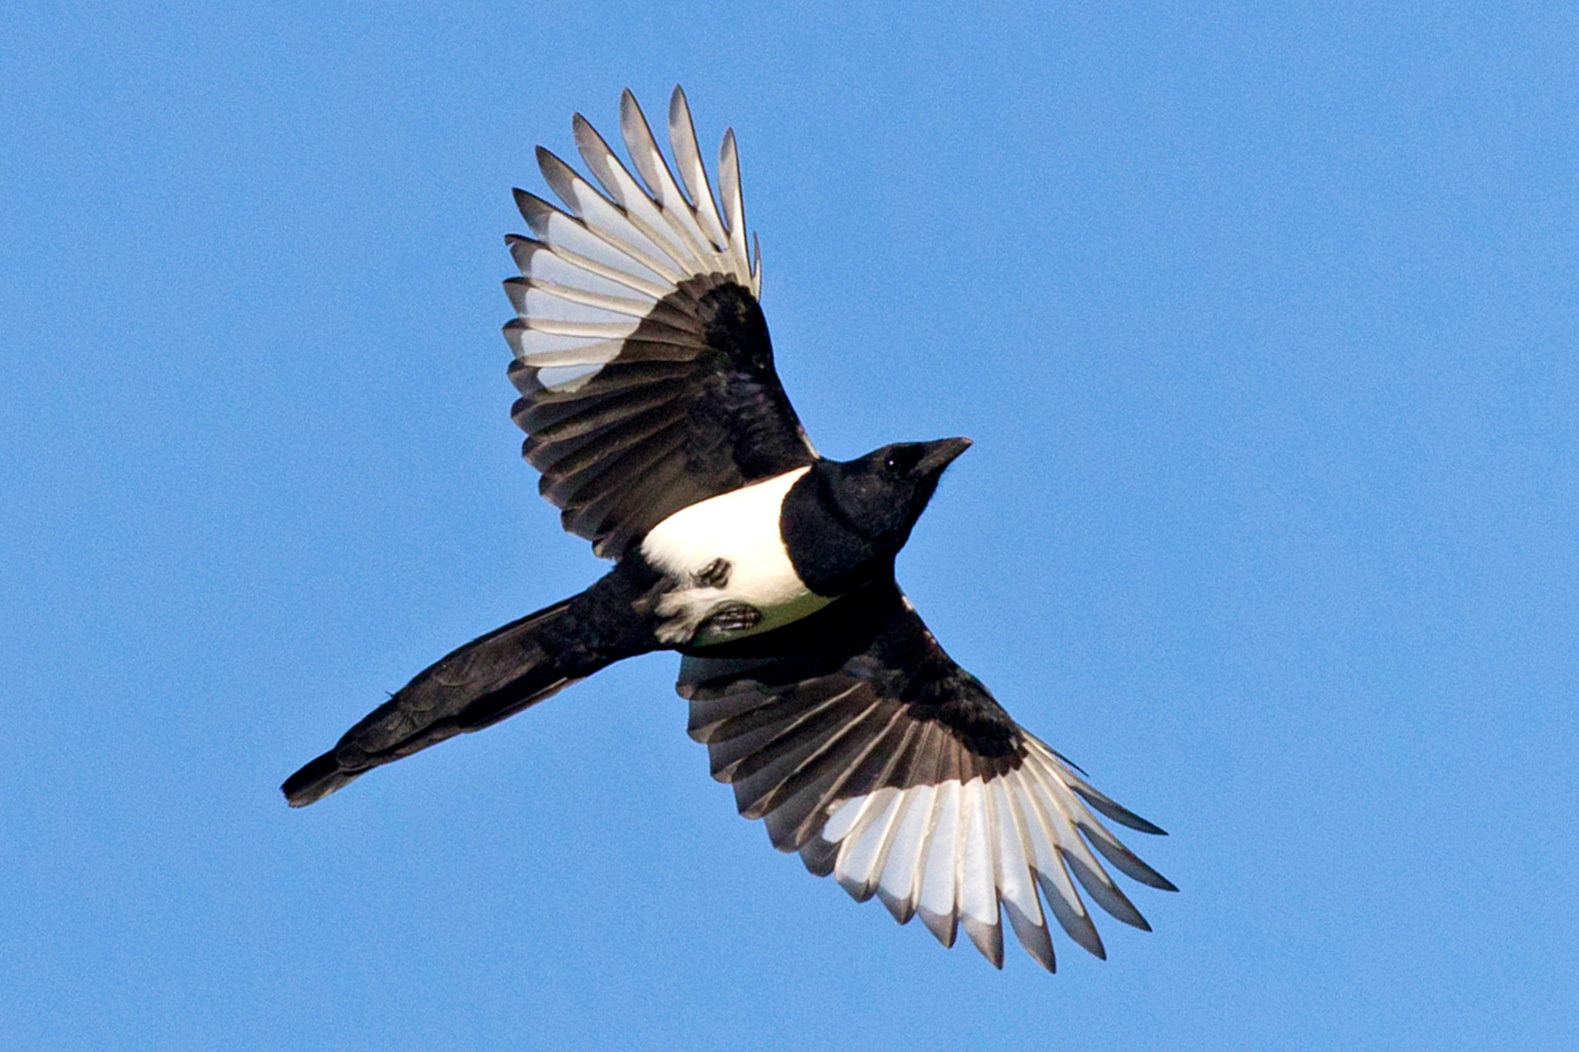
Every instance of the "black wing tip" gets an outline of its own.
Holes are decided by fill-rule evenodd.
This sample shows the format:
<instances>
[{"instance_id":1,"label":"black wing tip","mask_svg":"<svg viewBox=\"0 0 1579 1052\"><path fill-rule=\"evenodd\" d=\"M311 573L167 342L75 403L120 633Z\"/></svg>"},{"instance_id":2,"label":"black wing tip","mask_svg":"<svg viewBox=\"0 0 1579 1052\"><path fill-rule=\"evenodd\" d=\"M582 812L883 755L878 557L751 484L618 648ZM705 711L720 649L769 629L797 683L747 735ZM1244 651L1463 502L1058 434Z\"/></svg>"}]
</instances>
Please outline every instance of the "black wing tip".
<instances>
[{"instance_id":1,"label":"black wing tip","mask_svg":"<svg viewBox=\"0 0 1579 1052\"><path fill-rule=\"evenodd\" d=\"M628 113L632 113L639 118L650 133L650 126L637 98L631 88L625 87L622 91L620 100L622 128L624 123L628 118Z\"/></svg>"},{"instance_id":2,"label":"black wing tip","mask_svg":"<svg viewBox=\"0 0 1579 1052\"><path fill-rule=\"evenodd\" d=\"M1166 830L1131 811L1126 808L1119 807L1132 822L1123 823L1138 831L1151 835L1164 837L1169 835Z\"/></svg>"},{"instance_id":3,"label":"black wing tip","mask_svg":"<svg viewBox=\"0 0 1579 1052\"><path fill-rule=\"evenodd\" d=\"M1087 785L1077 784L1071 787L1086 803L1108 818L1136 831L1157 836L1168 836L1167 831L1147 820Z\"/></svg>"},{"instance_id":4,"label":"black wing tip","mask_svg":"<svg viewBox=\"0 0 1579 1052\"><path fill-rule=\"evenodd\" d=\"M553 186L556 180L577 175L572 167L550 149L542 145L538 145L534 148L536 161L545 179ZM558 193L558 187L554 186L555 192Z\"/></svg>"},{"instance_id":5,"label":"black wing tip","mask_svg":"<svg viewBox=\"0 0 1579 1052\"><path fill-rule=\"evenodd\" d=\"M536 220L540 221L545 213L558 211L554 206L538 195L532 192L515 186L512 190L512 196L517 207L523 218L531 225Z\"/></svg>"},{"instance_id":6,"label":"black wing tip","mask_svg":"<svg viewBox=\"0 0 1579 1052\"><path fill-rule=\"evenodd\" d=\"M340 766L333 750L323 754L308 763L286 779L280 788L288 804L294 808L305 807L333 793L355 779L360 772L347 771Z\"/></svg>"},{"instance_id":7,"label":"black wing tip","mask_svg":"<svg viewBox=\"0 0 1579 1052\"><path fill-rule=\"evenodd\" d=\"M1167 831L1132 812L1128 812L1129 817L1134 821L1123 823L1136 831L1155 836L1164 837L1169 835Z\"/></svg>"},{"instance_id":8,"label":"black wing tip","mask_svg":"<svg viewBox=\"0 0 1579 1052\"><path fill-rule=\"evenodd\" d=\"M958 925L964 929L967 936L984 958L997 970L1001 971L1004 966L1004 948L1003 927L1000 918L995 915L993 923L989 924L979 920L966 913L960 913L958 917Z\"/></svg>"},{"instance_id":9,"label":"black wing tip","mask_svg":"<svg viewBox=\"0 0 1579 1052\"><path fill-rule=\"evenodd\" d=\"M814 834L808 838L802 846L799 853L805 867L813 876L826 877L833 873L839 850L839 845Z\"/></svg>"}]
</instances>

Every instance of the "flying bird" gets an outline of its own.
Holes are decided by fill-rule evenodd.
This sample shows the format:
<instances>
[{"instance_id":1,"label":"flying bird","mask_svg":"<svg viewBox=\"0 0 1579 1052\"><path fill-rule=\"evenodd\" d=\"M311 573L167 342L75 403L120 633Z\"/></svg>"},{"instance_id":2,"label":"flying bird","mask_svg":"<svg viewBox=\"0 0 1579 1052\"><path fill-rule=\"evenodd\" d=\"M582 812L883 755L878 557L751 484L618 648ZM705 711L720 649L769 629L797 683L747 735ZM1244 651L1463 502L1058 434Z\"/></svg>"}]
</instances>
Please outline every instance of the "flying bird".
<instances>
[{"instance_id":1,"label":"flying bird","mask_svg":"<svg viewBox=\"0 0 1579 1052\"><path fill-rule=\"evenodd\" d=\"M707 745L713 777L733 786L740 814L764 821L772 843L863 901L876 895L902 924L916 916L947 947L961 928L995 967L1003 966L1003 917L1038 964L1056 968L1048 914L1079 945L1101 958L1106 952L1079 889L1117 919L1147 931L1150 927L1102 864L1163 891L1175 887L1121 843L1101 819L1154 835L1164 832L1095 789L1080 769L1017 724L975 677L950 660L895 581L895 561L948 466L972 443L963 437L885 445L848 462L823 458L808 439L777 377L760 299L760 250L747 236L734 132L722 137L715 200L684 93L676 87L667 112L672 168L631 92L622 94L619 124L630 167L580 114L573 118L574 142L595 184L539 146L539 169L563 207L521 189L514 196L532 235L506 238L520 274L504 283L517 315L504 326L525 459L541 473L540 493L561 510L562 524L615 566L585 591L490 632L430 666L281 786L293 808L316 802L374 768L514 715L619 660L665 648L682 654L677 690L690 704L689 734Z\"/></svg>"}]
</instances>

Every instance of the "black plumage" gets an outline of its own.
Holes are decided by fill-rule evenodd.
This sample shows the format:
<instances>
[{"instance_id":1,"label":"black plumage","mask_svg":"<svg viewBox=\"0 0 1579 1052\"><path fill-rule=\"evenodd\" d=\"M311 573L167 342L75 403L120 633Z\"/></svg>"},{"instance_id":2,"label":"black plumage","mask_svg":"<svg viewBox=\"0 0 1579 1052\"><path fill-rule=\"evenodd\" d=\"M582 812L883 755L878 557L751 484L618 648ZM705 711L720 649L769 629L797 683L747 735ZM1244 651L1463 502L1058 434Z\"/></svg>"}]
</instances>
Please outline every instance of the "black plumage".
<instances>
[{"instance_id":1,"label":"black plumage","mask_svg":"<svg viewBox=\"0 0 1579 1052\"><path fill-rule=\"evenodd\" d=\"M466 644L426 669L282 786L293 807L313 803L375 767L504 719L623 658L662 648L683 653L678 691L691 703L690 734L707 745L713 776L732 785L741 814L764 820L772 842L863 900L876 894L902 923L917 915L948 946L961 926L986 957L1001 966L1003 914L1033 958L1051 970L1055 959L1042 904L1080 946L1105 953L1078 889L1126 924L1148 927L1101 863L1158 889L1173 887L1115 838L1101 817L1149 834L1162 832L1091 787L1084 773L1015 723L982 684L943 652L895 581L894 562L947 466L971 444L963 439L889 445L850 461L828 461L814 450L779 382L760 302L760 259L747 245L734 134L725 133L715 203L683 95L677 88L668 115L678 181L631 94L621 98L621 127L634 175L580 115L574 121L577 146L597 186L547 150L537 152L542 174L565 208L518 190L517 203L534 236L506 239L522 275L504 283L517 315L505 327L525 459L542 473L540 492L562 511L563 525L616 565L590 588Z\"/></svg>"},{"instance_id":2,"label":"black plumage","mask_svg":"<svg viewBox=\"0 0 1579 1052\"><path fill-rule=\"evenodd\" d=\"M817 458L776 376L767 325L752 294L724 275L708 274L683 281L622 343L618 358L574 390L546 389L537 379L538 369L518 361L512 364L512 378L521 395L511 414L528 436L523 447L524 458L542 473L540 492L562 510L566 530L592 540L599 555L617 556L659 522L684 507L814 462ZM506 337L517 345L525 324L519 318L506 325Z\"/></svg>"}]
</instances>

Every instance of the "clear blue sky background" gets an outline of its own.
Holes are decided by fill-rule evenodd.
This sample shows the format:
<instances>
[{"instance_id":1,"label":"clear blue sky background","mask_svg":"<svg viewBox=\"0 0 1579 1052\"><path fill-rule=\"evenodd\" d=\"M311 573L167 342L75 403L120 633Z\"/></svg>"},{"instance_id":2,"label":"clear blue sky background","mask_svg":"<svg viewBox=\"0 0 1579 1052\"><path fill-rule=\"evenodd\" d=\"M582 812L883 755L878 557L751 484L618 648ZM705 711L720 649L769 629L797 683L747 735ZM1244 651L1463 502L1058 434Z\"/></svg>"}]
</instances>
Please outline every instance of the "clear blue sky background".
<instances>
[{"instance_id":1,"label":"clear blue sky background","mask_svg":"<svg viewBox=\"0 0 1579 1052\"><path fill-rule=\"evenodd\" d=\"M1579 1048L1579 763L1579 359L1579 16L1572 4L1248 4L950 8L648 4L498 6L30 4L8 10L0 67L0 673L0 1045L20 1049L1495 1049ZM569 151L572 110L611 130L625 85L657 112L674 81L686 85L710 156L726 124L741 137L748 216L764 245L766 306L785 382L823 451L846 457L893 439L973 435L900 563L901 578L944 642L1019 718L1173 836L1139 845L1182 893L1133 890L1155 933L1106 924L1107 963L1059 942L1060 974L1045 976L1014 948L1002 974L780 857L707 774L664 654L621 666L504 725L409 759L302 813L284 807L277 782L451 646L585 585L601 567L538 497L508 414L504 232L521 229L508 189L539 186L531 146Z\"/></svg>"}]
</instances>

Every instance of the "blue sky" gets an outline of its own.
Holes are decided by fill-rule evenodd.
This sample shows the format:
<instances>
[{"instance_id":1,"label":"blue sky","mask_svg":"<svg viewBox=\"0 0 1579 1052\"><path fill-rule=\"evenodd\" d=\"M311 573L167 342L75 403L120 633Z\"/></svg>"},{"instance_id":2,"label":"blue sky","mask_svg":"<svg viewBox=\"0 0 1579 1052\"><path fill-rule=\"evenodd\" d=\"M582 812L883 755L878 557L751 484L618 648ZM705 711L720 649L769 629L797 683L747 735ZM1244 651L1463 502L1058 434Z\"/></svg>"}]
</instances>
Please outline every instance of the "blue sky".
<instances>
[{"instance_id":1,"label":"blue sky","mask_svg":"<svg viewBox=\"0 0 1579 1052\"><path fill-rule=\"evenodd\" d=\"M1579 852L1569 816L1579 809L1579 266L1579 16L1571 5L1027 5L1023 7L580 5L125 5L28 5L8 17L0 107L0 448L0 653L7 726L0 738L1 1046L31 1049L833 1048L1560 1049L1579 1043ZM978 444L954 467L900 562L900 577L948 649L1023 722L1172 836L1137 846L1182 892L1133 891L1155 933L1105 923L1107 963L1060 942L1056 977L1012 949L1002 973L808 874L741 818L690 740L667 654L621 665L513 721L407 760L302 813L286 809L275 786L409 676L456 644L586 585L600 566L539 498L508 416L504 232L523 230L509 187L539 188L531 146L569 152L573 110L611 132L623 86L657 110L674 82L685 84L709 155L727 124L740 136L748 219L763 241L766 307L785 384L823 451L849 457L889 440L969 434Z\"/></svg>"}]
</instances>

